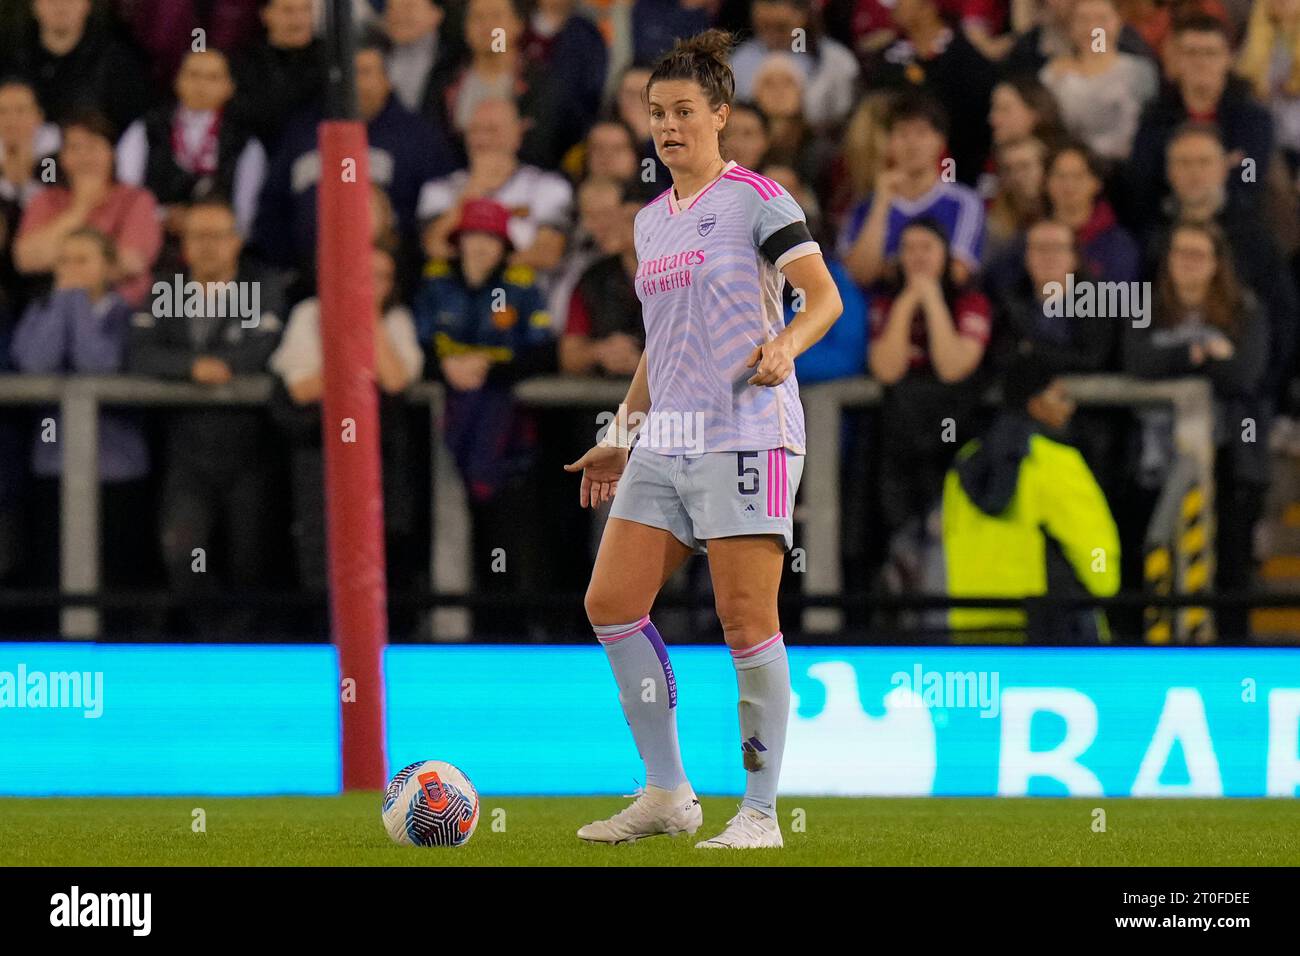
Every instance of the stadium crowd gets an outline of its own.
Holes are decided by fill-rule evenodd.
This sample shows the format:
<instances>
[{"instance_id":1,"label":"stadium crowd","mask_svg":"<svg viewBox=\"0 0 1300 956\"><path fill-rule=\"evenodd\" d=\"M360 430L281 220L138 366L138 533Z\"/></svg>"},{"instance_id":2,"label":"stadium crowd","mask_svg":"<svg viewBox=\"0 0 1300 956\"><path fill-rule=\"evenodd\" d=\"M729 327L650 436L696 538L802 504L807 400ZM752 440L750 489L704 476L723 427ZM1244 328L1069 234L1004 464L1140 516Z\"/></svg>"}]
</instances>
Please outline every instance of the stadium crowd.
<instances>
[{"instance_id":1,"label":"stadium crowd","mask_svg":"<svg viewBox=\"0 0 1300 956\"><path fill-rule=\"evenodd\" d=\"M842 319L796 366L801 385L869 374L885 387L880 408L845 419L843 562L851 588L914 589L947 475L957 475L976 506L985 498L953 459L968 438L999 435L1017 464L1027 451L982 403L989 386L1016 369L1008 401L1081 451L1086 477L1060 483L1061 513L1117 530L1124 587L1141 587L1142 534L1173 457L1170 416L1158 409L1051 415L1040 401L1060 374L1112 372L1142 378L1205 377L1216 395L1218 588L1247 589L1253 578L1252 536L1269 484L1269 452L1294 436L1300 167L1300 0L592 0L356 0L362 28L354 62L358 108L369 133L377 386L381 403L390 579L397 590L428 581L427 427L401 398L421 378L446 384L445 441L464 480L473 524L475 583L481 591L581 590L592 555L574 484L558 470L594 440L591 410L537 412L517 405L510 387L534 374L627 377L645 342L635 288L634 214L671 183L655 155L642 96L651 63L678 38L717 25L743 37L732 58L738 94L723 141L731 159L777 182L801 203L846 304ZM224 587L324 588L320 309L315 294L317 124L325 114L326 54L313 0L0 0L0 374L125 373L210 385L269 371L277 383L269 410L198 405L180 412L104 411L99 428L105 580L109 588L165 584L180 596ZM0 589L57 584L60 448L50 411L0 408ZM259 320L174 305L188 281L257 288ZM140 614L130 626L218 634L262 627L252 609L166 621ZM1058 290L1133 283L1124 314L1061 312ZM1099 585L1080 569L1069 521L1057 523L1076 588L1113 594L1119 569ZM1070 495L1088 495L1092 475L1104 497L1072 513ZM511 552L507 573L489 573L494 547ZM210 554L206 574L193 573L194 548Z\"/></svg>"}]
</instances>

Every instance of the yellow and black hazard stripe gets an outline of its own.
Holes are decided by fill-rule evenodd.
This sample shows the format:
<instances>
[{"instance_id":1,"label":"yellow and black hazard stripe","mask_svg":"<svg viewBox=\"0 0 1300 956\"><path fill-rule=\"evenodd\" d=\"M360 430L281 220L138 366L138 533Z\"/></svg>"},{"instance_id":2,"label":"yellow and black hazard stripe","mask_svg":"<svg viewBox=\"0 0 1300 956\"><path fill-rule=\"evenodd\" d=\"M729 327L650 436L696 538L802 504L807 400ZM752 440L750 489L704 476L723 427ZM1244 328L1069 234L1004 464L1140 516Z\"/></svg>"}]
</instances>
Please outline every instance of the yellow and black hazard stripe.
<instances>
[{"instance_id":1,"label":"yellow and black hazard stripe","mask_svg":"<svg viewBox=\"0 0 1300 956\"><path fill-rule=\"evenodd\" d=\"M1174 576L1171 550L1165 543L1148 545L1144 559L1144 590L1162 596L1169 596L1173 590ZM1146 607L1144 611L1144 638L1147 643L1158 644L1169 644L1173 635L1173 624L1174 616L1170 607Z\"/></svg>"},{"instance_id":2,"label":"yellow and black hazard stripe","mask_svg":"<svg viewBox=\"0 0 1300 956\"><path fill-rule=\"evenodd\" d=\"M1203 487L1198 483L1190 486L1182 496L1177 537L1178 559L1176 566L1180 572L1179 592L1183 594L1207 594L1210 587L1210 539L1206 497ZM1180 635L1183 641L1201 644L1213 642L1215 636L1212 615L1207 607L1188 607L1180 610Z\"/></svg>"}]
</instances>

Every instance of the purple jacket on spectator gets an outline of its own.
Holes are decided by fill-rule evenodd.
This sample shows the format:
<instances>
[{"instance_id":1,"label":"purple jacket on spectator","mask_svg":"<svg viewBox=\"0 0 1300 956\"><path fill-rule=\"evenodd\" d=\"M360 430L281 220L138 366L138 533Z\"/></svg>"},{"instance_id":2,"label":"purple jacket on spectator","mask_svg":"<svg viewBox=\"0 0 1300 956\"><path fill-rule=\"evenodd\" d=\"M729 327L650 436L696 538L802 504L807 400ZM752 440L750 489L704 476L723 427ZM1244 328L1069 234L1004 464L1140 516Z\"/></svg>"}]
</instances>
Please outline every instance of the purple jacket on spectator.
<instances>
[{"instance_id":1,"label":"purple jacket on spectator","mask_svg":"<svg viewBox=\"0 0 1300 956\"><path fill-rule=\"evenodd\" d=\"M14 363L20 371L33 374L85 373L98 374L118 372L122 368L126 341L132 310L117 294L111 292L94 304L83 289L57 290L29 305L16 329L10 349ZM121 481L142 478L150 468L143 430L134 415L102 411L99 418L99 470L101 481ZM55 414L55 441L49 442L36 438L33 452L33 471L41 477L58 476L62 469L61 427Z\"/></svg>"}]
</instances>

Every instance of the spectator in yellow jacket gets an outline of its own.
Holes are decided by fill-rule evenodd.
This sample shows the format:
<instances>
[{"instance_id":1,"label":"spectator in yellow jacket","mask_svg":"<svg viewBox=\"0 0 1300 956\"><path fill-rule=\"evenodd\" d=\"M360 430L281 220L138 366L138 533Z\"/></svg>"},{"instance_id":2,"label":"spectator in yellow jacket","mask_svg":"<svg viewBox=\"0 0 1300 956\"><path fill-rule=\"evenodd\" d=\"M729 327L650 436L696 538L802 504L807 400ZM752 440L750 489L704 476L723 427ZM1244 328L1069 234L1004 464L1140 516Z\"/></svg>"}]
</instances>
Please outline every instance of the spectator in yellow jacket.
<instances>
[{"instance_id":1,"label":"spectator in yellow jacket","mask_svg":"<svg viewBox=\"0 0 1300 956\"><path fill-rule=\"evenodd\" d=\"M1061 439L1075 406L1057 372L1034 357L1023 357L1012 364L1004 382L1004 408L983 438L970 441L960 450L944 481L942 524L947 594L953 597L1111 596L1118 591L1120 579L1119 536L1106 499L1081 454ZM1105 614L1096 609L1075 609L1031 603L1026 610L953 607L949 612L949 626L955 639L1081 644L1110 640Z\"/></svg>"}]
</instances>

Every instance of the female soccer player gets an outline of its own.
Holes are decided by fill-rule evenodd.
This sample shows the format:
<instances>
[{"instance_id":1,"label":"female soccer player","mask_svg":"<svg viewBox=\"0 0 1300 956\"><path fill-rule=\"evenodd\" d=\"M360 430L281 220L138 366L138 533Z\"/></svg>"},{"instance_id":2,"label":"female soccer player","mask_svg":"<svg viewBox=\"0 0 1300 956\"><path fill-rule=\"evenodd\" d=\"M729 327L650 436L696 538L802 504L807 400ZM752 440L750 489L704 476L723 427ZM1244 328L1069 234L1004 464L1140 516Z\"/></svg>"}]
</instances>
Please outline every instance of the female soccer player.
<instances>
[{"instance_id":1,"label":"female soccer player","mask_svg":"<svg viewBox=\"0 0 1300 956\"><path fill-rule=\"evenodd\" d=\"M697 847L781 847L783 842L774 807L789 710L789 669L776 609L784 556L793 540L791 509L803 468L804 424L793 359L820 339L842 311L838 293L797 203L774 182L721 157L720 142L734 93L734 78L726 60L732 39L715 29L679 44L655 66L645 93L656 150L674 184L639 212L634 226L638 268L634 279L646 328L646 347L616 422L599 444L565 469L582 472L580 503L591 508L613 499L584 607L611 664L625 715L646 768L646 786L631 805L611 818L581 827L577 836L590 842L623 843L658 834L695 833L702 823L702 810L682 767L676 731L676 684L664 643L647 616L661 587L693 552L707 552L719 619L737 672L742 759L748 775L743 804L722 833ZM782 291L787 278L794 288L799 314L785 326ZM625 426L639 427L633 450Z\"/></svg>"}]
</instances>

